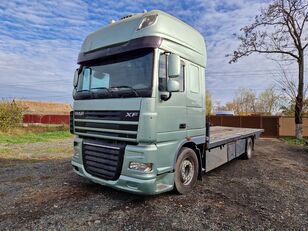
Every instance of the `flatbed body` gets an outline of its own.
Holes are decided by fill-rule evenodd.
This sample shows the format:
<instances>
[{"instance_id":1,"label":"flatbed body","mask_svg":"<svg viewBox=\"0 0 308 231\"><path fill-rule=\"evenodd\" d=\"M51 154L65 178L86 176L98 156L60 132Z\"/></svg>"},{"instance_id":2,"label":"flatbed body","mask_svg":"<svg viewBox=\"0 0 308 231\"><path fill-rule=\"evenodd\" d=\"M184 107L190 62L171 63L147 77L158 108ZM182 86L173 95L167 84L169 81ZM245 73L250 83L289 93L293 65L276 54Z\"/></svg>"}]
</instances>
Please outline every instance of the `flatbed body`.
<instances>
[{"instance_id":1,"label":"flatbed body","mask_svg":"<svg viewBox=\"0 0 308 231\"><path fill-rule=\"evenodd\" d=\"M249 137L253 136L256 138L258 138L264 130L263 129L243 128L234 127L218 126L212 126L214 127L210 127L210 132L209 143L208 147L209 149L238 140Z\"/></svg>"},{"instance_id":2,"label":"flatbed body","mask_svg":"<svg viewBox=\"0 0 308 231\"><path fill-rule=\"evenodd\" d=\"M207 172L212 170L246 153L247 151L247 146L250 139L253 141L260 136L263 131L263 129L242 128L234 127L212 126L214 127L210 127L210 133L208 137L207 136L208 141L203 161L203 171Z\"/></svg>"}]
</instances>

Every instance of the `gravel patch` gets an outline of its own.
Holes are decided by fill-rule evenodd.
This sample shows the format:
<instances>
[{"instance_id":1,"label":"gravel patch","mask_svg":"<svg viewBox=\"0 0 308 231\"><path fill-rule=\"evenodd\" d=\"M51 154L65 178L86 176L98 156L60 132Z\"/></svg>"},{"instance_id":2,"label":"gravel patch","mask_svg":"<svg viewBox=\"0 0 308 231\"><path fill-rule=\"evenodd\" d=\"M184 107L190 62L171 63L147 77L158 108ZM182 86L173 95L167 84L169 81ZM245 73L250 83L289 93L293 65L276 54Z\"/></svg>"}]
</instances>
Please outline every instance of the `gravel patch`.
<instances>
[{"instance_id":1,"label":"gravel patch","mask_svg":"<svg viewBox=\"0 0 308 231\"><path fill-rule=\"evenodd\" d=\"M202 182L199 182L194 191L187 195L178 195L172 192L167 193L156 196L139 196L118 191L95 184L74 174L66 154L66 158L43 160L14 160L0 159L0 230L163 230L308 230L308 150L299 146L288 145L276 139L261 139L256 142L254 157L250 160L236 159L204 175ZM55 142L51 145L42 143L7 147L23 151L32 157L31 151L46 153L46 147L59 148L69 147L73 144L70 138L59 143L59 147Z\"/></svg>"}]
</instances>

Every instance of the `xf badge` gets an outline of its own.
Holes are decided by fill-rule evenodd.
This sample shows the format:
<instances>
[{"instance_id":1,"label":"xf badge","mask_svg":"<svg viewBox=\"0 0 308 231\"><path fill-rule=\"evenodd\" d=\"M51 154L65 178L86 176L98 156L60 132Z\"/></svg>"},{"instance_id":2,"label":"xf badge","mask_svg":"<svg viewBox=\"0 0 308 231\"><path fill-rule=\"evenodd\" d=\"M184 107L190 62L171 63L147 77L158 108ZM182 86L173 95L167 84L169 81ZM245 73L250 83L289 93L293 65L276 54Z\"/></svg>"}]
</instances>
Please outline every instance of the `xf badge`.
<instances>
[{"instance_id":1,"label":"xf badge","mask_svg":"<svg viewBox=\"0 0 308 231\"><path fill-rule=\"evenodd\" d=\"M140 114L137 112L127 112L125 116L125 117L129 118L133 118L138 116Z\"/></svg>"}]
</instances>

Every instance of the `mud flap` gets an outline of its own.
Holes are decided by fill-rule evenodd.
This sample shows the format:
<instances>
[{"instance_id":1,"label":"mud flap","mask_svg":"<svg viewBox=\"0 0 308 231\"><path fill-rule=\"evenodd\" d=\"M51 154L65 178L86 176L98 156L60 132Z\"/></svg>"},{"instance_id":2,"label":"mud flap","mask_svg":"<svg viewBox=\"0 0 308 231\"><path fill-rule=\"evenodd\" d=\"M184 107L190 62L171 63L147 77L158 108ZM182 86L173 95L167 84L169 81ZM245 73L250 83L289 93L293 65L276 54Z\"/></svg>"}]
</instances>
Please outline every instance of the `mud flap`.
<instances>
[{"instance_id":1,"label":"mud flap","mask_svg":"<svg viewBox=\"0 0 308 231\"><path fill-rule=\"evenodd\" d=\"M197 179L201 181L202 181L202 163L201 152L199 148L197 146L196 149L198 153L197 157L198 159L199 170L198 173L198 177Z\"/></svg>"}]
</instances>

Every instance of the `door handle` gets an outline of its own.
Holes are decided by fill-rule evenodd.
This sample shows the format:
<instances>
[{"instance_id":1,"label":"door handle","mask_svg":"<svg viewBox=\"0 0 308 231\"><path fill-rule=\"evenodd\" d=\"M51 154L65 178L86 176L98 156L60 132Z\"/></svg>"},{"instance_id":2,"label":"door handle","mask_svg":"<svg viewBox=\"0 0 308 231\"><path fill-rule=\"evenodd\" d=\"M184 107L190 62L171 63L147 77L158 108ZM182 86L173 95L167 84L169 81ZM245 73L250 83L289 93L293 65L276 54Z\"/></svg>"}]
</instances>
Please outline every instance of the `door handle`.
<instances>
[{"instance_id":1,"label":"door handle","mask_svg":"<svg viewBox=\"0 0 308 231\"><path fill-rule=\"evenodd\" d=\"M179 129L186 129L186 123L183 123L179 125Z\"/></svg>"}]
</instances>

